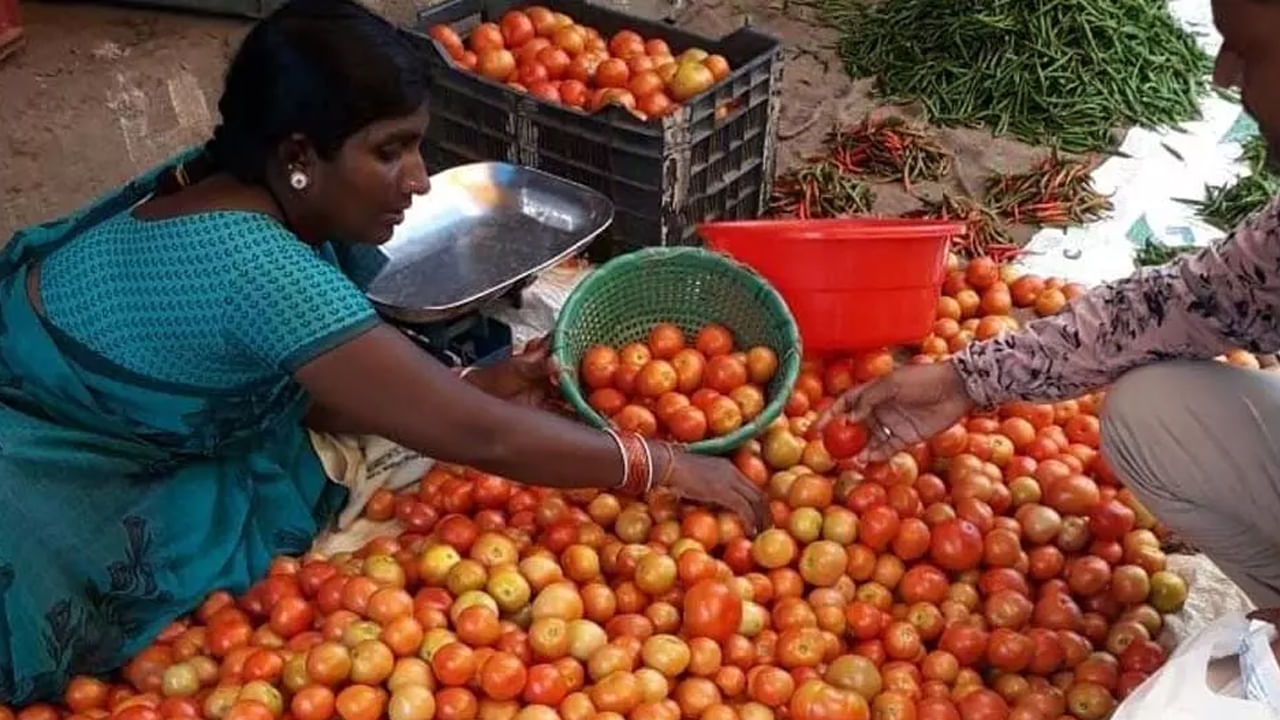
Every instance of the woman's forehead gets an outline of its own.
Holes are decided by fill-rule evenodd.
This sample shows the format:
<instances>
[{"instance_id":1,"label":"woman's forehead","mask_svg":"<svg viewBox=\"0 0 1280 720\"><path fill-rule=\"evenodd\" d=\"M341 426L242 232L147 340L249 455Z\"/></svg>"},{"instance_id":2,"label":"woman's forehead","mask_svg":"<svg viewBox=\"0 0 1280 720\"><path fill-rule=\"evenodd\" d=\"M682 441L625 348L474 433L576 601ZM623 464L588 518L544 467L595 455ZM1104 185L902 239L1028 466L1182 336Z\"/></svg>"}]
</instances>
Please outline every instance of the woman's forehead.
<instances>
[{"instance_id":1,"label":"woman's forehead","mask_svg":"<svg viewBox=\"0 0 1280 720\"><path fill-rule=\"evenodd\" d=\"M389 136L408 133L419 134L423 132L428 120L428 114L425 105L408 115L379 119L362 128L357 134L361 139L374 140Z\"/></svg>"}]
</instances>

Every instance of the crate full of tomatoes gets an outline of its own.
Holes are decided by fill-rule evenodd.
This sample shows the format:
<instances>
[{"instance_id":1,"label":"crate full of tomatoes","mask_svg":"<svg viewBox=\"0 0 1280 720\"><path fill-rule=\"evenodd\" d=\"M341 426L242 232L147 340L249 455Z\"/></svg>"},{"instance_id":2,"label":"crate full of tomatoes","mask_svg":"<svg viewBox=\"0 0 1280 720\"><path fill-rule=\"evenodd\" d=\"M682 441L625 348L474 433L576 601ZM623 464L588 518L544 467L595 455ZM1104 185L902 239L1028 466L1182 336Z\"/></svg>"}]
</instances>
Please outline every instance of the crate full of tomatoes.
<instances>
[{"instance_id":1,"label":"crate full of tomatoes","mask_svg":"<svg viewBox=\"0 0 1280 720\"><path fill-rule=\"evenodd\" d=\"M694 226L707 220L756 218L766 207L774 167L782 64L781 43L755 29L742 28L716 41L579 0L530 5L502 0L452 0L419 13L418 25L437 89L433 99L433 117L424 146L427 161L441 167L481 160L501 160L535 167L604 192L615 202L615 219L609 235L592 246L597 260L651 245L696 245Z\"/></svg>"}]
</instances>

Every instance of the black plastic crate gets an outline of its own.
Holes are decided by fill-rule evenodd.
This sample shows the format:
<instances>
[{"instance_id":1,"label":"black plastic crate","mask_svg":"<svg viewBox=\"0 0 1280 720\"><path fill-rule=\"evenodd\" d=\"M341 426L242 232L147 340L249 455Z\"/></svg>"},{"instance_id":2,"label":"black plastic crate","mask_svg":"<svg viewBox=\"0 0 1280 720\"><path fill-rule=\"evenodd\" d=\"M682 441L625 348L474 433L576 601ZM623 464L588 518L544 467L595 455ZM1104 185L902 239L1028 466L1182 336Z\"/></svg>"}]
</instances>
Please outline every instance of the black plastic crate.
<instances>
[{"instance_id":1,"label":"black plastic crate","mask_svg":"<svg viewBox=\"0 0 1280 720\"><path fill-rule=\"evenodd\" d=\"M782 70L782 46L777 39L746 26L716 41L580 0L555 0L541 3L609 36L624 28L666 40L676 54L692 46L726 56L733 69L730 75L659 122L642 122L620 107L610 106L592 115L543 102L453 66L446 52L422 33L435 85L424 153L429 164L440 167L484 160L499 160L531 166L599 190L615 202L615 219L608 235L594 242L588 254L598 261L649 245L700 245L694 227L703 221L756 218L767 208L775 164ZM531 4L526 0L449 0L418 13L418 32L425 33L434 24L449 24L464 38L482 21L497 21L505 11Z\"/></svg>"}]
</instances>

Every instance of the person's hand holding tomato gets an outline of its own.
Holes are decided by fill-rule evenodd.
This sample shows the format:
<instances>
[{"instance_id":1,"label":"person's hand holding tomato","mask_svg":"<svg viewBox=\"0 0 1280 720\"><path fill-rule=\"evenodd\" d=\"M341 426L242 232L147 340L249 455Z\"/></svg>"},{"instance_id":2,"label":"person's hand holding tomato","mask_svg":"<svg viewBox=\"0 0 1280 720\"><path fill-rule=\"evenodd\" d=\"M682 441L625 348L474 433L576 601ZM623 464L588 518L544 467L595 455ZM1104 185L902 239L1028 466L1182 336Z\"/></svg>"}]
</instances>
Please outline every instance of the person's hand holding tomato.
<instances>
[{"instance_id":1,"label":"person's hand holding tomato","mask_svg":"<svg viewBox=\"0 0 1280 720\"><path fill-rule=\"evenodd\" d=\"M925 441L954 424L970 410L973 404L956 369L949 363L904 366L888 375L848 391L818 418L817 427L824 431L838 419L844 417L851 423L865 423L867 436L860 458L879 462L913 444ZM850 438L850 442L857 443L857 438Z\"/></svg>"},{"instance_id":2,"label":"person's hand holding tomato","mask_svg":"<svg viewBox=\"0 0 1280 720\"><path fill-rule=\"evenodd\" d=\"M550 339L548 335L528 343L523 351L498 364L476 370L467 376L468 381L490 394L507 400L540 407L548 398L553 397L555 390L553 380L556 374L557 365L550 353Z\"/></svg>"}]
</instances>

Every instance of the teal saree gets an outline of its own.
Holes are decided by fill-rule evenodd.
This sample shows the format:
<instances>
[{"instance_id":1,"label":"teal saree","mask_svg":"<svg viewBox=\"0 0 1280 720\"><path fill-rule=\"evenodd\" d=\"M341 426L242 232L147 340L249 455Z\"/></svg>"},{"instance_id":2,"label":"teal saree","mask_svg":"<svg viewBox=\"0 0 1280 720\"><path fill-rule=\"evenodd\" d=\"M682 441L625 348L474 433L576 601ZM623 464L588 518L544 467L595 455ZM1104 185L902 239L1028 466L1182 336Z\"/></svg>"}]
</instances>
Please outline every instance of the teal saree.
<instances>
[{"instance_id":1,"label":"teal saree","mask_svg":"<svg viewBox=\"0 0 1280 720\"><path fill-rule=\"evenodd\" d=\"M158 379L123 368L54 326L32 306L25 288L33 265L99 223L126 211L154 191L166 164L66 218L19 232L0 253L0 703L13 704L57 697L71 675L105 673L121 665L175 618L193 609L211 589L242 591L265 573L273 556L306 552L315 534L341 506L346 490L328 482L301 424L308 398L287 373L251 386L211 388ZM328 339L330 346L369 325L363 316Z\"/></svg>"}]
</instances>

